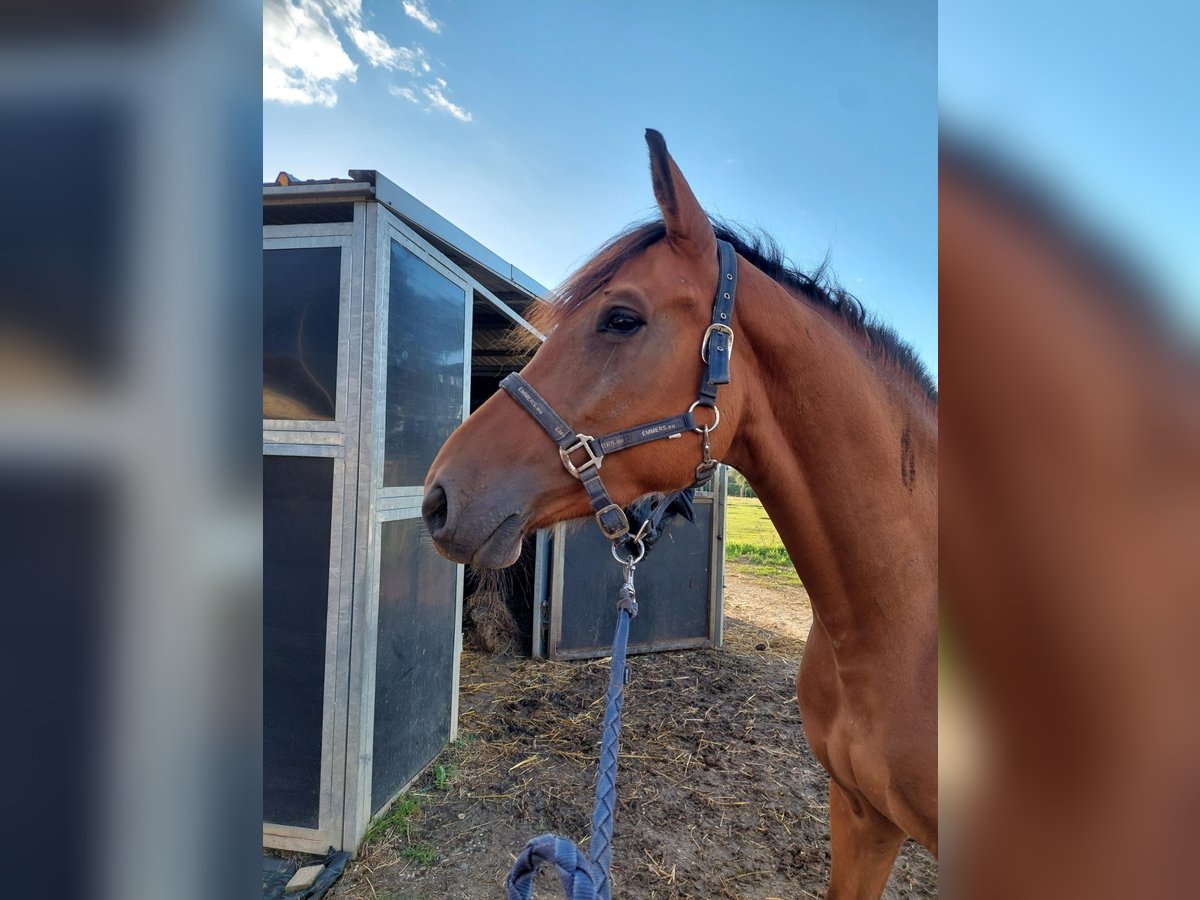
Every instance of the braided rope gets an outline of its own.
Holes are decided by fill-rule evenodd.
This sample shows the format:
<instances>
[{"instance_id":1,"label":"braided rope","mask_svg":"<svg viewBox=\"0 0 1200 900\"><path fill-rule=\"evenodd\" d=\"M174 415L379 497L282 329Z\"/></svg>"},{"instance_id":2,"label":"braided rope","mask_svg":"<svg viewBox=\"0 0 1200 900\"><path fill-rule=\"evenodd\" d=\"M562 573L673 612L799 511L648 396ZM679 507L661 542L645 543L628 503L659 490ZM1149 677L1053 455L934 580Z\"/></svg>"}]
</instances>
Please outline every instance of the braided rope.
<instances>
[{"instance_id":1,"label":"braided rope","mask_svg":"<svg viewBox=\"0 0 1200 900\"><path fill-rule=\"evenodd\" d=\"M616 780L626 664L626 649L630 620L636 615L637 607L631 586L627 582L620 595L605 713L590 843L593 856L591 860L568 839L552 834L543 835L528 842L513 865L507 884L507 900L531 900L534 877L544 862L556 865L566 900L611 900L611 885L609 877L612 855L612 837L616 800Z\"/></svg>"}]
</instances>

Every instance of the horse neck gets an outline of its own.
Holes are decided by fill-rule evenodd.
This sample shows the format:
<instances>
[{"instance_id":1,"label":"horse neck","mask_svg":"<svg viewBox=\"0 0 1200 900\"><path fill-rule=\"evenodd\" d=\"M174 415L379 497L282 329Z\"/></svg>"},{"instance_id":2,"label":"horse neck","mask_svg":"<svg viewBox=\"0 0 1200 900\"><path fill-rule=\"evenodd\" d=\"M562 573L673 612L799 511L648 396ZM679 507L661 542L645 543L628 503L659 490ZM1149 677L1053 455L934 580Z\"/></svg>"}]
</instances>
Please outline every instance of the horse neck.
<instances>
[{"instance_id":1,"label":"horse neck","mask_svg":"<svg viewBox=\"0 0 1200 900\"><path fill-rule=\"evenodd\" d=\"M814 614L832 638L833 647L849 650L858 640L893 631L905 621L922 633L936 630L937 466L936 415L929 401L899 374L868 358L863 341L832 315L797 299L762 273L745 266L738 307L734 378L746 378L744 403L735 440L724 460L743 472L773 521L813 602Z\"/></svg>"}]
</instances>

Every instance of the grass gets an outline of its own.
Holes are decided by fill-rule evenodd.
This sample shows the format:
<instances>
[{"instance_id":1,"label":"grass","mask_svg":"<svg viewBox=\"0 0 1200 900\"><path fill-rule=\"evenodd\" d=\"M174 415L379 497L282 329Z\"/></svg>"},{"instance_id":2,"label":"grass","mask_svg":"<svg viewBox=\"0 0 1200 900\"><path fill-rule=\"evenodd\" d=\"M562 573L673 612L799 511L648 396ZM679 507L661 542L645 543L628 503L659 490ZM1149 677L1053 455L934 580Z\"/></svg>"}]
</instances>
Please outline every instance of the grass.
<instances>
[{"instance_id":1,"label":"grass","mask_svg":"<svg viewBox=\"0 0 1200 900\"><path fill-rule=\"evenodd\" d=\"M414 860L422 866L428 866L432 865L436 857L435 847L428 843L421 842L412 844L404 849L401 853L401 856Z\"/></svg>"},{"instance_id":2,"label":"grass","mask_svg":"<svg viewBox=\"0 0 1200 900\"><path fill-rule=\"evenodd\" d=\"M777 583L800 584L799 579L778 533L757 498L727 497L725 554L727 565L734 571Z\"/></svg>"},{"instance_id":3,"label":"grass","mask_svg":"<svg viewBox=\"0 0 1200 900\"><path fill-rule=\"evenodd\" d=\"M413 841L414 819L419 819L421 799L430 800L435 796L428 791L448 791L461 774L458 762L475 739L474 735L462 735L448 746L428 771L428 783L424 791L417 789L396 799L391 808L370 827L363 840L363 846L377 842L385 846L397 847L400 843L405 845L398 851L401 857L413 860L422 866L431 866L437 857L436 847L426 842Z\"/></svg>"},{"instance_id":4,"label":"grass","mask_svg":"<svg viewBox=\"0 0 1200 900\"><path fill-rule=\"evenodd\" d=\"M394 833L402 833L407 839L411 831L411 820L420 808L418 800L411 796L405 795L398 798L388 812L371 826L364 838L364 844Z\"/></svg>"},{"instance_id":5,"label":"grass","mask_svg":"<svg viewBox=\"0 0 1200 900\"><path fill-rule=\"evenodd\" d=\"M457 765L453 762L438 763L434 766L432 777L433 787L438 790L447 790L451 782L457 778L460 773Z\"/></svg>"}]
</instances>

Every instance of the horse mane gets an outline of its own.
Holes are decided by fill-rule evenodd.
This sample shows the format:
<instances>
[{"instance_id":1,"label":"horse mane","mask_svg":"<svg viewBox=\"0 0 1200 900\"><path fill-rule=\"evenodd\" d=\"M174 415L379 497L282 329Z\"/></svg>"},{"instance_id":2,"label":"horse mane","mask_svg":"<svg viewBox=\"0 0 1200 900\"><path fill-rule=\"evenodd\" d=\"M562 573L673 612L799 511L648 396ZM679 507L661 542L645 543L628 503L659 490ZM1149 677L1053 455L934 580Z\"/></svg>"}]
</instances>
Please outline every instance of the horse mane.
<instances>
[{"instance_id":1,"label":"horse mane","mask_svg":"<svg viewBox=\"0 0 1200 900\"><path fill-rule=\"evenodd\" d=\"M895 331L866 310L861 301L836 283L830 272L827 258L810 274L790 264L778 242L769 234L710 217L716 236L730 243L741 256L793 295L831 313L866 344L870 356L889 361L909 377L934 405L938 399L938 388L914 349L899 337ZM632 224L605 243L593 257L565 281L546 302L538 304L531 316L531 323L546 335L560 321L601 291L623 265L665 236L665 226L661 219Z\"/></svg>"}]
</instances>

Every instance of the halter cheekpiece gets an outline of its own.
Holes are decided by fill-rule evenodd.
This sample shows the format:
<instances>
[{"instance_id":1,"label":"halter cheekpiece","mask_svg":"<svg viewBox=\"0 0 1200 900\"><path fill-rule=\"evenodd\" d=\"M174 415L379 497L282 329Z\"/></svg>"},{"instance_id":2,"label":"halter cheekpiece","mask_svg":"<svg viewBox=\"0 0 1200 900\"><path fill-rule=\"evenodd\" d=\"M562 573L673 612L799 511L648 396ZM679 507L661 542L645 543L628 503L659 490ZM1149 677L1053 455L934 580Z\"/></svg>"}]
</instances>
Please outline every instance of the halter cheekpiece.
<instances>
[{"instance_id":1,"label":"halter cheekpiece","mask_svg":"<svg viewBox=\"0 0 1200 900\"><path fill-rule=\"evenodd\" d=\"M689 431L702 435L702 460L697 467L694 486L699 486L711 478L718 462L711 458L709 435L720 423L720 413L716 402L718 386L730 382L730 360L734 335L731 325L737 285L737 257L731 243L717 240L719 279L714 299L711 323L705 331L700 350L704 366L697 400L683 413L596 437L575 432L519 373L512 373L499 384L557 443L562 463L569 473L579 479L586 491L602 534L615 543L630 534L630 524L625 511L612 500L600 478L599 471L607 454L660 439L674 439ZM710 424L697 426L694 410L702 406L712 409L715 420Z\"/></svg>"}]
</instances>

